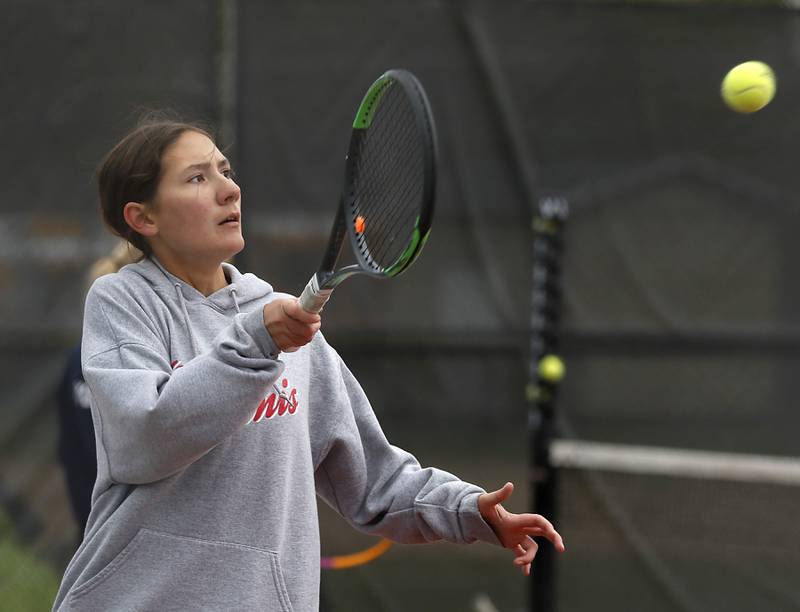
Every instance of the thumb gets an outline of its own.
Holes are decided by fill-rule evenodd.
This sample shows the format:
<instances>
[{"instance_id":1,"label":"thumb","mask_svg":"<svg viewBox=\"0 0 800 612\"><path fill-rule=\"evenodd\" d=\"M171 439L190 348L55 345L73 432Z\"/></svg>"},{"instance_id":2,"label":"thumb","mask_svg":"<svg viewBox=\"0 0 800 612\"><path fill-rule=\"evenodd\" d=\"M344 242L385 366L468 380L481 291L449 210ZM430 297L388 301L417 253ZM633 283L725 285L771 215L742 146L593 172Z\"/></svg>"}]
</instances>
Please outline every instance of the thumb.
<instances>
[{"instance_id":1,"label":"thumb","mask_svg":"<svg viewBox=\"0 0 800 612\"><path fill-rule=\"evenodd\" d=\"M486 506L491 505L493 506L501 503L510 497L514 489L513 483L507 482L502 488L486 494L479 500Z\"/></svg>"},{"instance_id":2,"label":"thumb","mask_svg":"<svg viewBox=\"0 0 800 612\"><path fill-rule=\"evenodd\" d=\"M306 311L300 306L299 299L295 298L292 298L282 301L282 308L284 313L290 318L296 321L306 324L312 324L320 321L321 319L320 315L316 313L310 313Z\"/></svg>"}]
</instances>

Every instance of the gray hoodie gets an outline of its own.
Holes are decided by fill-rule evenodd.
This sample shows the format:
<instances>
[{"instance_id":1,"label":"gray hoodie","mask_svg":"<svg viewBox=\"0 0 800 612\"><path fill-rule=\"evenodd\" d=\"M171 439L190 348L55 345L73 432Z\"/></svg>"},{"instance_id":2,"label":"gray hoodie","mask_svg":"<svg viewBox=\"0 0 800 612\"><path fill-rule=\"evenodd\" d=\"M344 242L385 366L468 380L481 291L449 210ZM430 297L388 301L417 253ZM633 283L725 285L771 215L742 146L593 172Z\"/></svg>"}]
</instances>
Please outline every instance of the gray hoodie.
<instances>
[{"instance_id":1,"label":"gray hoodie","mask_svg":"<svg viewBox=\"0 0 800 612\"><path fill-rule=\"evenodd\" d=\"M222 610L314 611L318 608L320 544L315 494L321 497L359 530L406 543L445 540L464 543L480 540L500 544L477 510L477 497L484 491L436 468L421 468L414 457L388 443L359 384L321 334L297 352L280 354L263 325L262 306L278 296L267 283L224 263L229 285L207 298L149 258L96 281L87 296L82 347L83 372L92 394L92 414L96 431L98 471L85 538L65 572L53 609L61 611Z\"/></svg>"}]
</instances>

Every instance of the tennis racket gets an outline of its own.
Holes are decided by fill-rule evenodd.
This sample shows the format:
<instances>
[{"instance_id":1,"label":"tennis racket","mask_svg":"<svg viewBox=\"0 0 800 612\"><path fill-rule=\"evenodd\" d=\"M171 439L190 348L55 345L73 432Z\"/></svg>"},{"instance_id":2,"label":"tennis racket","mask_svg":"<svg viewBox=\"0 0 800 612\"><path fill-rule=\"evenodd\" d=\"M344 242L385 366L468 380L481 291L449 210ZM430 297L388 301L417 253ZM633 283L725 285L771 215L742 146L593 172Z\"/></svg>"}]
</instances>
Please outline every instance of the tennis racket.
<instances>
[{"instance_id":1,"label":"tennis racket","mask_svg":"<svg viewBox=\"0 0 800 612\"><path fill-rule=\"evenodd\" d=\"M429 102L422 86L413 74L405 70L393 69L380 76L369 88L356 113L345 166L345 179L327 249L319 269L311 278L300 296L300 304L308 312L320 312L336 287L351 275L360 274L383 279L395 277L407 269L418 257L429 235L434 208L437 158L435 128ZM356 263L336 268L346 237L348 238Z\"/></svg>"}]
</instances>

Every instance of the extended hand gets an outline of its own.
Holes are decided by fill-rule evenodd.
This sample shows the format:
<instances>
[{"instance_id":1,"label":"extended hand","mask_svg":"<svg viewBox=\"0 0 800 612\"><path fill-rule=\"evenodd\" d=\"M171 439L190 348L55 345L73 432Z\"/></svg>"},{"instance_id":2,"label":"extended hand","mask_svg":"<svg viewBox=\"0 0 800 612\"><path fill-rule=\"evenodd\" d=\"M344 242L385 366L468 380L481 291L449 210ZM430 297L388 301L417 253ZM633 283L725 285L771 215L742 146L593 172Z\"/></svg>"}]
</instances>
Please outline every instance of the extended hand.
<instances>
[{"instance_id":1,"label":"extended hand","mask_svg":"<svg viewBox=\"0 0 800 612\"><path fill-rule=\"evenodd\" d=\"M301 308L297 299L292 298L276 299L264 306L263 313L264 324L269 334L279 349L284 352L292 352L311 341L321 325L321 319L319 314L310 313Z\"/></svg>"},{"instance_id":2,"label":"extended hand","mask_svg":"<svg viewBox=\"0 0 800 612\"><path fill-rule=\"evenodd\" d=\"M510 497L514 489L514 485L509 482L500 489L490 493L482 494L478 500L478 508L483 518L492 528L503 546L512 550L515 556L514 564L520 567L525 575L530 575L531 565L539 546L530 536L542 536L551 541L557 550L564 552L565 548L561 536L547 519L537 514L517 514L511 513L504 509L501 503Z\"/></svg>"}]
</instances>

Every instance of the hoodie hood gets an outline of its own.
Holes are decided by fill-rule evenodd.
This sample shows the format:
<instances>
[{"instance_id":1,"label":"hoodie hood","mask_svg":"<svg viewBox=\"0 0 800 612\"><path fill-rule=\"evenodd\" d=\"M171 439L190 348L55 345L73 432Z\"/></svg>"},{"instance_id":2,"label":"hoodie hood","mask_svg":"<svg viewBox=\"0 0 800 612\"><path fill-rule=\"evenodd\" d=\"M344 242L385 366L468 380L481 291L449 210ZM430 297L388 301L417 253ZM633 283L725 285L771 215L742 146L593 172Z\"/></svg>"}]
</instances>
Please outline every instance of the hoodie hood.
<instances>
[{"instance_id":1,"label":"hoodie hood","mask_svg":"<svg viewBox=\"0 0 800 612\"><path fill-rule=\"evenodd\" d=\"M273 292L273 286L251 273L241 274L235 266L226 262L221 264L229 284L209 296L205 296L191 285L171 273L154 257L148 257L139 262L125 266L124 270L136 273L143 278L164 298L172 301L177 297L190 304L199 303L206 303L223 312L231 310L239 311L241 307L253 301L262 300Z\"/></svg>"},{"instance_id":2,"label":"hoodie hood","mask_svg":"<svg viewBox=\"0 0 800 612\"><path fill-rule=\"evenodd\" d=\"M181 320L188 339L187 351L182 358L186 360L196 357L204 350L215 333L215 324L208 319L211 310L226 316L231 316L252 310L254 303L265 304L276 297L271 285L252 274L241 274L235 266L227 263L222 264L228 284L207 297L191 285L168 271L156 258L151 256L139 262L127 265L120 270L122 277L131 274L145 281L161 299L173 309L173 316Z\"/></svg>"}]
</instances>

